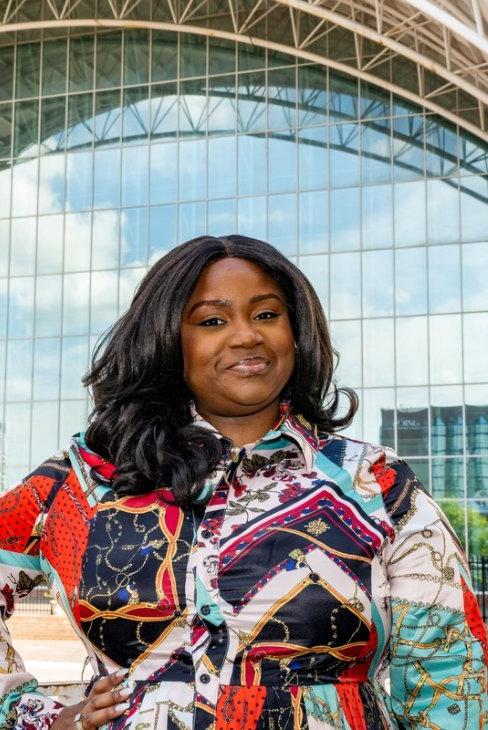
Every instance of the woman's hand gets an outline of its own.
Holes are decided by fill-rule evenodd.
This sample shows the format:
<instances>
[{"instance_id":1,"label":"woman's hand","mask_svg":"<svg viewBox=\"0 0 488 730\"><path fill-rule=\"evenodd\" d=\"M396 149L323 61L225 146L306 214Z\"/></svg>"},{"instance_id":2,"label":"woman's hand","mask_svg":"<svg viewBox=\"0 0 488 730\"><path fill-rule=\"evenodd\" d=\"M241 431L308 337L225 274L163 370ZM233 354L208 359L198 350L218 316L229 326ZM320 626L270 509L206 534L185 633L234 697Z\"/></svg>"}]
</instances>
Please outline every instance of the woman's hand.
<instances>
[{"instance_id":1,"label":"woman's hand","mask_svg":"<svg viewBox=\"0 0 488 730\"><path fill-rule=\"evenodd\" d=\"M131 688L116 688L128 674L126 670L119 671L95 681L87 698L80 703L63 708L52 726L52 730L87 730L93 730L119 716L130 706L127 700L131 693ZM78 723L74 720L80 715Z\"/></svg>"}]
</instances>

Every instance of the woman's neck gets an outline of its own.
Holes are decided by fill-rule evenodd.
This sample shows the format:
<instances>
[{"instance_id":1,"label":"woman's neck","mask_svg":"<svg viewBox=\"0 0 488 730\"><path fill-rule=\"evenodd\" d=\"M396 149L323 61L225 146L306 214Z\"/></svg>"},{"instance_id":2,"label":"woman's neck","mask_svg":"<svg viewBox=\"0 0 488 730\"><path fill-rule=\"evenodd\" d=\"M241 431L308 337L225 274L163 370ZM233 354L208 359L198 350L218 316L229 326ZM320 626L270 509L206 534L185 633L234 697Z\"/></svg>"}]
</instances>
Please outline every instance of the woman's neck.
<instances>
[{"instance_id":1,"label":"woman's neck","mask_svg":"<svg viewBox=\"0 0 488 730\"><path fill-rule=\"evenodd\" d=\"M214 414L197 406L197 410L203 418L216 428L221 435L231 440L234 446L240 447L246 444L253 443L257 441L265 435L275 424L279 416L280 410L279 401L277 400L259 411L248 414L227 416L228 415Z\"/></svg>"}]
</instances>

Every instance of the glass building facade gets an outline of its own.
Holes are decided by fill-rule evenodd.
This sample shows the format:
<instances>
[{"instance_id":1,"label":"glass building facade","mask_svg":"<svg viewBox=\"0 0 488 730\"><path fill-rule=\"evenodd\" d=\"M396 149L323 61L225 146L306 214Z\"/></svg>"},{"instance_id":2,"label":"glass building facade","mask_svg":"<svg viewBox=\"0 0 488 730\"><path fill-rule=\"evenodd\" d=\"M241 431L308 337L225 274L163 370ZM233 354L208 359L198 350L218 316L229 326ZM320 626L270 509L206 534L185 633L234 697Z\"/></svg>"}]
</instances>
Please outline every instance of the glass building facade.
<instances>
[{"instance_id":1,"label":"glass building facade","mask_svg":"<svg viewBox=\"0 0 488 730\"><path fill-rule=\"evenodd\" d=\"M236 231L270 241L300 266L319 292L339 355L338 382L356 388L362 404L349 435L396 447L443 506L473 556L488 551L488 146L450 123L386 91L321 66L269 50L200 35L154 30L110 30L7 44L0 47L0 405L1 488L9 487L86 425L89 403L80 381L95 342L125 308L148 266L177 243L205 232L217 235Z\"/></svg>"}]
</instances>

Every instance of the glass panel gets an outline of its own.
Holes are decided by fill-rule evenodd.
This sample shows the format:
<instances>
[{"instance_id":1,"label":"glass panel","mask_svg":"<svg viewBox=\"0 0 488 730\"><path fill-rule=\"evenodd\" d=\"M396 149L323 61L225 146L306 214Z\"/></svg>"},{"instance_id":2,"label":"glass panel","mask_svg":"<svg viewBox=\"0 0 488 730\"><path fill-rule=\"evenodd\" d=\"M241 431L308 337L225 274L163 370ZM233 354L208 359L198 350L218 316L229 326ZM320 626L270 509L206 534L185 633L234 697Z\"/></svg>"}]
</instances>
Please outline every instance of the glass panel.
<instances>
[{"instance_id":1,"label":"glass panel","mask_svg":"<svg viewBox=\"0 0 488 730\"><path fill-rule=\"evenodd\" d=\"M266 64L266 49L261 47L255 46L245 43L238 44L238 66L240 71L250 70L258 68L263 68Z\"/></svg>"},{"instance_id":2,"label":"glass panel","mask_svg":"<svg viewBox=\"0 0 488 730\"><path fill-rule=\"evenodd\" d=\"M238 177L238 187L240 195L255 194L261 194L266 192L266 174L267 142L265 137L250 135L241 135L237 137L238 147L238 165L237 169Z\"/></svg>"},{"instance_id":3,"label":"glass panel","mask_svg":"<svg viewBox=\"0 0 488 730\"><path fill-rule=\"evenodd\" d=\"M330 191L330 242L331 250L335 251L360 248L360 213L361 209L360 194L360 188L347 188L343 189Z\"/></svg>"},{"instance_id":4,"label":"glass panel","mask_svg":"<svg viewBox=\"0 0 488 730\"><path fill-rule=\"evenodd\" d=\"M86 394L81 383L81 378L88 366L88 337L65 337L62 341L61 380L61 398L83 398Z\"/></svg>"},{"instance_id":5,"label":"glass panel","mask_svg":"<svg viewBox=\"0 0 488 730\"><path fill-rule=\"evenodd\" d=\"M63 215L40 216L37 222L37 274L55 274L61 271L63 267Z\"/></svg>"},{"instance_id":6,"label":"glass panel","mask_svg":"<svg viewBox=\"0 0 488 730\"><path fill-rule=\"evenodd\" d=\"M265 102L266 86L266 79L264 71L242 74L238 74L238 131L248 132L265 130L266 125L266 106Z\"/></svg>"},{"instance_id":7,"label":"glass panel","mask_svg":"<svg viewBox=\"0 0 488 730\"><path fill-rule=\"evenodd\" d=\"M207 94L206 83L205 79L199 79L191 81L180 82L179 104L180 108L179 121L179 127L180 135L187 137L201 137L206 131L206 124L208 112Z\"/></svg>"},{"instance_id":8,"label":"glass panel","mask_svg":"<svg viewBox=\"0 0 488 730\"><path fill-rule=\"evenodd\" d=\"M0 158L5 158L10 157L12 150L12 112L13 106L9 103L0 105Z\"/></svg>"},{"instance_id":9,"label":"glass panel","mask_svg":"<svg viewBox=\"0 0 488 730\"><path fill-rule=\"evenodd\" d=\"M35 270L35 260L36 218L20 218L18 219L13 219L11 225L10 271L10 275L20 275L33 274Z\"/></svg>"},{"instance_id":10,"label":"glass panel","mask_svg":"<svg viewBox=\"0 0 488 730\"><path fill-rule=\"evenodd\" d=\"M10 210L11 186L11 169L8 167L0 170L0 216L3 217L9 216Z\"/></svg>"},{"instance_id":11,"label":"glass panel","mask_svg":"<svg viewBox=\"0 0 488 730\"><path fill-rule=\"evenodd\" d=\"M15 337L32 337L34 322L34 277L30 276L24 276L10 280L8 320L8 327L10 336Z\"/></svg>"},{"instance_id":12,"label":"glass panel","mask_svg":"<svg viewBox=\"0 0 488 730\"><path fill-rule=\"evenodd\" d=\"M395 246L408 246L426 243L426 189L424 180L419 182L407 183L394 186L394 206Z\"/></svg>"},{"instance_id":13,"label":"glass panel","mask_svg":"<svg viewBox=\"0 0 488 730\"><path fill-rule=\"evenodd\" d=\"M87 401L86 398L83 400L60 401L60 434L59 438L62 445L68 444L72 435L85 429L88 415L87 410Z\"/></svg>"},{"instance_id":14,"label":"glass panel","mask_svg":"<svg viewBox=\"0 0 488 730\"><path fill-rule=\"evenodd\" d=\"M488 398L486 385L465 386L466 431L467 449L468 453L476 455L488 455Z\"/></svg>"},{"instance_id":15,"label":"glass panel","mask_svg":"<svg viewBox=\"0 0 488 730\"><path fill-rule=\"evenodd\" d=\"M396 355L397 385L416 385L428 383L428 365L427 342L428 338L426 317L404 317L396 319Z\"/></svg>"},{"instance_id":16,"label":"glass panel","mask_svg":"<svg viewBox=\"0 0 488 730\"><path fill-rule=\"evenodd\" d=\"M182 142L179 147L179 190L180 200L184 200L201 199L206 197L206 187L207 147L206 140L193 140Z\"/></svg>"},{"instance_id":17,"label":"glass panel","mask_svg":"<svg viewBox=\"0 0 488 730\"><path fill-rule=\"evenodd\" d=\"M335 378L338 385L343 385L351 387L360 387L362 383L361 335L361 322L356 320L349 321L331 322L331 336L333 347L339 354L339 363L335 374Z\"/></svg>"},{"instance_id":18,"label":"glass panel","mask_svg":"<svg viewBox=\"0 0 488 730\"><path fill-rule=\"evenodd\" d=\"M152 81L162 81L177 79L178 38L178 33L152 30L152 60L151 77Z\"/></svg>"},{"instance_id":19,"label":"glass panel","mask_svg":"<svg viewBox=\"0 0 488 730\"><path fill-rule=\"evenodd\" d=\"M477 457L468 458L467 463L467 494L468 498L482 498L488 501L488 456L483 457ZM488 520L487 522L487 538L488 536Z\"/></svg>"},{"instance_id":20,"label":"glass panel","mask_svg":"<svg viewBox=\"0 0 488 730\"><path fill-rule=\"evenodd\" d=\"M147 259L147 247L148 237L147 232L148 220L148 212L147 208L133 208L131 209L122 210L121 215L121 266L142 266L146 265Z\"/></svg>"},{"instance_id":21,"label":"glass panel","mask_svg":"<svg viewBox=\"0 0 488 730\"><path fill-rule=\"evenodd\" d=\"M431 405L431 446L433 456L443 457L447 455L462 455L463 451L463 418L462 407L459 403L458 405ZM438 400L433 397L432 400Z\"/></svg>"},{"instance_id":22,"label":"glass panel","mask_svg":"<svg viewBox=\"0 0 488 730\"><path fill-rule=\"evenodd\" d=\"M459 241L460 236L459 225L459 200L458 185L456 180L445 179L447 180L431 180L427 182L428 239L428 243L442 243L455 242Z\"/></svg>"},{"instance_id":23,"label":"glass panel","mask_svg":"<svg viewBox=\"0 0 488 730\"><path fill-rule=\"evenodd\" d=\"M149 209L150 219L149 256L149 264L151 265L162 256L177 244L177 208L174 204L154 207Z\"/></svg>"},{"instance_id":24,"label":"glass panel","mask_svg":"<svg viewBox=\"0 0 488 730\"><path fill-rule=\"evenodd\" d=\"M89 35L79 37L70 39L69 50L69 92L85 91L94 87L94 37Z\"/></svg>"},{"instance_id":25,"label":"glass panel","mask_svg":"<svg viewBox=\"0 0 488 730\"><path fill-rule=\"evenodd\" d=\"M139 84L147 83L149 79L149 55L150 51L149 32L146 30L133 29L135 30L126 30L124 34L124 68L123 81L124 85Z\"/></svg>"},{"instance_id":26,"label":"glass panel","mask_svg":"<svg viewBox=\"0 0 488 730\"><path fill-rule=\"evenodd\" d=\"M119 32L112 32L108 33L98 33L96 37L96 72L95 79L97 88L101 89L120 85L121 81L122 51L122 34Z\"/></svg>"},{"instance_id":27,"label":"glass panel","mask_svg":"<svg viewBox=\"0 0 488 730\"><path fill-rule=\"evenodd\" d=\"M42 338L34 341L34 364L33 387L33 398L36 400L42 399L47 400L57 400L59 393L60 351L60 340L57 338Z\"/></svg>"},{"instance_id":28,"label":"glass panel","mask_svg":"<svg viewBox=\"0 0 488 730\"><path fill-rule=\"evenodd\" d=\"M26 400L30 400L31 396L32 382L32 340L9 340L7 350L7 371L6 373L8 386L6 390L6 401Z\"/></svg>"},{"instance_id":29,"label":"glass panel","mask_svg":"<svg viewBox=\"0 0 488 730\"><path fill-rule=\"evenodd\" d=\"M392 176L391 157L392 153L391 130L389 120L380 122L366 123L362 125L361 145L362 149L361 174L363 183L382 183L389 182Z\"/></svg>"},{"instance_id":30,"label":"glass panel","mask_svg":"<svg viewBox=\"0 0 488 730\"><path fill-rule=\"evenodd\" d=\"M8 287L8 279L0 279L0 337L5 338L7 334L7 314L9 306Z\"/></svg>"},{"instance_id":31,"label":"glass panel","mask_svg":"<svg viewBox=\"0 0 488 730\"><path fill-rule=\"evenodd\" d=\"M93 208L114 208L120 205L120 149L110 149L108 150L96 150L94 154L94 195Z\"/></svg>"},{"instance_id":32,"label":"glass panel","mask_svg":"<svg viewBox=\"0 0 488 730\"><path fill-rule=\"evenodd\" d=\"M462 382L462 358L461 347L462 339L460 315L442 315L438 316L431 316L429 321L430 329L430 372L431 382L442 384Z\"/></svg>"},{"instance_id":33,"label":"glass panel","mask_svg":"<svg viewBox=\"0 0 488 730\"><path fill-rule=\"evenodd\" d=\"M488 243L481 243L477 244L466 244L462 246L463 286L463 307L465 311L475 310L488 309L488 287L485 285L488 280Z\"/></svg>"},{"instance_id":34,"label":"glass panel","mask_svg":"<svg viewBox=\"0 0 488 730\"><path fill-rule=\"evenodd\" d=\"M9 245L10 223L8 220L0 220L0 276L4 277L8 275L9 261Z\"/></svg>"},{"instance_id":35,"label":"glass panel","mask_svg":"<svg viewBox=\"0 0 488 730\"><path fill-rule=\"evenodd\" d=\"M22 216L35 215L37 210L38 161L37 159L14 165L12 172L12 216Z\"/></svg>"},{"instance_id":36,"label":"glass panel","mask_svg":"<svg viewBox=\"0 0 488 730\"><path fill-rule=\"evenodd\" d=\"M133 88L124 90L123 95L123 132L124 142L127 144L131 139L134 144L140 141L146 141L149 136L150 128L150 120L151 104L149 98L149 87L144 86L139 88Z\"/></svg>"},{"instance_id":37,"label":"glass panel","mask_svg":"<svg viewBox=\"0 0 488 730\"><path fill-rule=\"evenodd\" d=\"M236 196L236 141L235 137L224 137L222 138L210 138L208 142L208 196L214 198Z\"/></svg>"},{"instance_id":38,"label":"glass panel","mask_svg":"<svg viewBox=\"0 0 488 730\"><path fill-rule=\"evenodd\" d=\"M363 316L370 317L393 315L393 252L386 250L380 251L364 252L362 255L362 266L363 284L362 288L363 296Z\"/></svg>"},{"instance_id":39,"label":"glass panel","mask_svg":"<svg viewBox=\"0 0 488 730\"><path fill-rule=\"evenodd\" d=\"M460 276L460 247L455 245L437 246L428 249L429 271L429 311L435 313L460 311L461 307Z\"/></svg>"},{"instance_id":40,"label":"glass panel","mask_svg":"<svg viewBox=\"0 0 488 730\"><path fill-rule=\"evenodd\" d=\"M95 95L95 111L94 126L95 144L114 145L118 145L120 141L122 129L122 115L120 95L120 90L98 92Z\"/></svg>"},{"instance_id":41,"label":"glass panel","mask_svg":"<svg viewBox=\"0 0 488 730\"><path fill-rule=\"evenodd\" d=\"M464 355L464 368L465 382L486 382L486 377L488 370L488 341L486 337L486 313L464 314L463 323Z\"/></svg>"},{"instance_id":42,"label":"glass panel","mask_svg":"<svg viewBox=\"0 0 488 730\"><path fill-rule=\"evenodd\" d=\"M396 420L398 451L399 455L418 456L428 455L428 424L429 416L427 388L399 388L397 392L397 409Z\"/></svg>"},{"instance_id":43,"label":"glass panel","mask_svg":"<svg viewBox=\"0 0 488 730\"><path fill-rule=\"evenodd\" d=\"M49 155L40 158L38 202L38 211L40 214L45 213L55 213L63 210L65 205L65 155Z\"/></svg>"},{"instance_id":44,"label":"glass panel","mask_svg":"<svg viewBox=\"0 0 488 730\"><path fill-rule=\"evenodd\" d=\"M360 139L359 134L359 126L355 124L335 124L330 127L330 178L332 187L340 187L359 184L360 168L359 143Z\"/></svg>"},{"instance_id":45,"label":"glass panel","mask_svg":"<svg viewBox=\"0 0 488 730\"><path fill-rule=\"evenodd\" d=\"M242 234L262 240L266 240L267 236L267 222L266 197L250 197L238 199L238 232Z\"/></svg>"},{"instance_id":46,"label":"glass panel","mask_svg":"<svg viewBox=\"0 0 488 730\"><path fill-rule=\"evenodd\" d=\"M323 252L328 251L329 246L328 235L328 191L314 191L314 192L299 193L299 248L300 254L307 253Z\"/></svg>"},{"instance_id":47,"label":"glass panel","mask_svg":"<svg viewBox=\"0 0 488 730\"><path fill-rule=\"evenodd\" d=\"M190 34L180 33L180 77L188 77L205 76L207 69L207 41L205 37Z\"/></svg>"},{"instance_id":48,"label":"glass panel","mask_svg":"<svg viewBox=\"0 0 488 730\"><path fill-rule=\"evenodd\" d=\"M454 458L448 459L432 458L432 494L436 499L462 497L464 496L464 466L462 458Z\"/></svg>"},{"instance_id":49,"label":"glass panel","mask_svg":"<svg viewBox=\"0 0 488 730\"><path fill-rule=\"evenodd\" d=\"M23 462L25 464L29 464L29 438L26 437L30 430L30 420L31 408L29 403L13 403L7 405L5 413L5 453L7 457L7 465ZM18 481L26 475L25 467L22 467L23 471L17 474L15 481ZM6 470L7 484L9 484L9 472Z\"/></svg>"},{"instance_id":50,"label":"glass panel","mask_svg":"<svg viewBox=\"0 0 488 730\"><path fill-rule=\"evenodd\" d=\"M362 81L360 85L360 106L362 118L376 118L390 115L391 111L391 106L390 93L366 82Z\"/></svg>"},{"instance_id":51,"label":"glass panel","mask_svg":"<svg viewBox=\"0 0 488 730\"><path fill-rule=\"evenodd\" d=\"M366 389L363 390L363 438L368 441L375 444L377 443L394 448L395 444L395 414L394 407L395 403L394 392L393 388L384 388Z\"/></svg>"},{"instance_id":52,"label":"glass panel","mask_svg":"<svg viewBox=\"0 0 488 730\"><path fill-rule=\"evenodd\" d=\"M296 96L296 67L268 71L268 85L267 89L268 103L268 129L283 129L287 130L296 126L297 121L296 108L297 101Z\"/></svg>"},{"instance_id":53,"label":"glass panel","mask_svg":"<svg viewBox=\"0 0 488 730\"><path fill-rule=\"evenodd\" d=\"M294 194L268 196L268 234L270 242L286 255L296 255L297 251L297 196Z\"/></svg>"},{"instance_id":54,"label":"glass panel","mask_svg":"<svg viewBox=\"0 0 488 730\"><path fill-rule=\"evenodd\" d=\"M55 94L61 94L65 92L66 88L66 73L67 65L66 60L67 46L65 38L51 41L44 41L43 46L42 95Z\"/></svg>"},{"instance_id":55,"label":"glass panel","mask_svg":"<svg viewBox=\"0 0 488 730\"><path fill-rule=\"evenodd\" d=\"M142 147L135 147L123 148L122 153L122 206L139 205L143 205L147 204L149 181L149 167L148 162L149 148L146 146Z\"/></svg>"},{"instance_id":56,"label":"glass panel","mask_svg":"<svg viewBox=\"0 0 488 730\"><path fill-rule=\"evenodd\" d=\"M236 225L236 200L233 198L213 201L208 201L208 216L207 233L210 235L221 236L234 232Z\"/></svg>"},{"instance_id":57,"label":"glass panel","mask_svg":"<svg viewBox=\"0 0 488 730\"><path fill-rule=\"evenodd\" d=\"M165 84L155 86L151 88L151 138L154 139L158 137L175 137L178 127L178 97L176 84Z\"/></svg>"},{"instance_id":58,"label":"glass panel","mask_svg":"<svg viewBox=\"0 0 488 730\"><path fill-rule=\"evenodd\" d=\"M177 197L177 177L175 173L177 166L177 147L175 143L168 143L164 144L150 146L150 204L174 201Z\"/></svg>"},{"instance_id":59,"label":"glass panel","mask_svg":"<svg viewBox=\"0 0 488 730\"><path fill-rule=\"evenodd\" d=\"M461 175L465 174L470 175L481 173L488 173L488 146L478 138L474 137L463 130L460 140L460 153Z\"/></svg>"},{"instance_id":60,"label":"glass panel","mask_svg":"<svg viewBox=\"0 0 488 730\"><path fill-rule=\"evenodd\" d=\"M74 273L64 275L63 298L63 335L82 334L88 332L89 316L89 273Z\"/></svg>"},{"instance_id":61,"label":"glass panel","mask_svg":"<svg viewBox=\"0 0 488 730\"><path fill-rule=\"evenodd\" d=\"M40 59L40 43L29 43L23 44L17 46L16 72L16 97L19 98L35 96L39 95Z\"/></svg>"},{"instance_id":62,"label":"glass panel","mask_svg":"<svg viewBox=\"0 0 488 730\"><path fill-rule=\"evenodd\" d=\"M268 136L268 189L270 193L286 192L290 192L295 190L297 186L297 147L295 138L292 134L285 136L284 132L282 136L276 137Z\"/></svg>"},{"instance_id":63,"label":"glass panel","mask_svg":"<svg viewBox=\"0 0 488 730\"><path fill-rule=\"evenodd\" d=\"M135 293L136 288L142 279L146 272L146 268L140 269L135 268L133 269L120 270L119 281L119 314L125 312L129 306Z\"/></svg>"},{"instance_id":64,"label":"glass panel","mask_svg":"<svg viewBox=\"0 0 488 730\"><path fill-rule=\"evenodd\" d=\"M93 212L92 248L92 263L91 268L95 270L108 269L119 267L119 238L120 218L118 210L106 210L104 211Z\"/></svg>"},{"instance_id":65,"label":"glass panel","mask_svg":"<svg viewBox=\"0 0 488 730\"><path fill-rule=\"evenodd\" d=\"M311 125L322 124L327 121L328 109L327 80L327 70L321 66L298 66L298 123L299 127L305 127Z\"/></svg>"},{"instance_id":66,"label":"glass panel","mask_svg":"<svg viewBox=\"0 0 488 730\"><path fill-rule=\"evenodd\" d=\"M60 275L44 275L36 278L36 287L35 322L35 330L36 336L56 336L60 334L61 328L61 313L62 297L61 292L62 280Z\"/></svg>"},{"instance_id":67,"label":"glass panel","mask_svg":"<svg viewBox=\"0 0 488 730\"><path fill-rule=\"evenodd\" d=\"M409 458L409 465L415 474L418 480L424 487L429 493L431 490L429 468L429 459L421 459Z\"/></svg>"},{"instance_id":68,"label":"glass panel","mask_svg":"<svg viewBox=\"0 0 488 730\"><path fill-rule=\"evenodd\" d=\"M485 240L488 238L488 177L475 177L473 178L463 178L461 189L461 201L462 241Z\"/></svg>"},{"instance_id":69,"label":"glass panel","mask_svg":"<svg viewBox=\"0 0 488 730\"><path fill-rule=\"evenodd\" d=\"M328 127L320 127L304 130L300 130L298 140L299 144L298 153L299 181L299 189L304 190L318 188L326 188L328 185Z\"/></svg>"},{"instance_id":70,"label":"glass panel","mask_svg":"<svg viewBox=\"0 0 488 730\"><path fill-rule=\"evenodd\" d=\"M118 311L118 271L104 271L102 272L92 272L91 277L91 302L90 329L92 333L98 334L103 332L111 326L116 320Z\"/></svg>"},{"instance_id":71,"label":"glass panel","mask_svg":"<svg viewBox=\"0 0 488 730\"><path fill-rule=\"evenodd\" d=\"M66 104L67 100L67 96L59 96L41 99L41 131L40 133L41 153L48 152L64 151L65 147Z\"/></svg>"},{"instance_id":72,"label":"glass panel","mask_svg":"<svg viewBox=\"0 0 488 730\"><path fill-rule=\"evenodd\" d=\"M363 248L379 248L392 246L393 242L393 226L392 213L393 209L392 196L392 185L376 185L362 188L362 226Z\"/></svg>"},{"instance_id":73,"label":"glass panel","mask_svg":"<svg viewBox=\"0 0 488 730\"><path fill-rule=\"evenodd\" d=\"M343 254L332 254L330 257L330 264L331 270L330 315L332 319L345 319L361 317L361 309L360 257L354 253L347 253Z\"/></svg>"},{"instance_id":74,"label":"glass panel","mask_svg":"<svg viewBox=\"0 0 488 730\"><path fill-rule=\"evenodd\" d=\"M55 454L58 448L58 415L59 407L58 403L48 402L38 402L33 404L31 439L31 462L35 464L39 464L51 454Z\"/></svg>"},{"instance_id":75,"label":"glass panel","mask_svg":"<svg viewBox=\"0 0 488 730\"><path fill-rule=\"evenodd\" d=\"M13 152L15 156L30 157L38 155L38 127L39 103L37 99L24 102L18 102L15 106L14 148Z\"/></svg>"},{"instance_id":76,"label":"glass panel","mask_svg":"<svg viewBox=\"0 0 488 730\"><path fill-rule=\"evenodd\" d=\"M91 212L82 214L74 214L66 215L65 222L65 234L64 267L65 271L79 271L88 270L90 266Z\"/></svg>"},{"instance_id":77,"label":"glass panel","mask_svg":"<svg viewBox=\"0 0 488 730\"><path fill-rule=\"evenodd\" d=\"M488 553L488 519L486 498L482 501L468 501L467 520L469 547L469 554L471 557L478 556L485 556L485 560Z\"/></svg>"},{"instance_id":78,"label":"glass panel","mask_svg":"<svg viewBox=\"0 0 488 730\"><path fill-rule=\"evenodd\" d=\"M83 210L91 208L92 200L92 185L93 163L93 157L91 152L82 152L84 153L68 154L67 159L66 188L66 208L67 212L72 211Z\"/></svg>"},{"instance_id":79,"label":"glass panel","mask_svg":"<svg viewBox=\"0 0 488 730\"><path fill-rule=\"evenodd\" d=\"M364 386L387 386L394 385L395 379L394 352L394 324L393 319L376 319L372 320L364 319L363 324L363 333L364 343L363 354L359 361L363 363Z\"/></svg>"},{"instance_id":80,"label":"glass panel","mask_svg":"<svg viewBox=\"0 0 488 730\"><path fill-rule=\"evenodd\" d=\"M450 128L445 120L440 123L430 118L426 122L426 159L427 175L432 177L453 175L456 171L458 166L458 140L455 128Z\"/></svg>"},{"instance_id":81,"label":"glass panel","mask_svg":"<svg viewBox=\"0 0 488 730\"><path fill-rule=\"evenodd\" d=\"M235 71L236 67L236 56L237 44L229 40L209 37L209 74L231 73Z\"/></svg>"},{"instance_id":82,"label":"glass panel","mask_svg":"<svg viewBox=\"0 0 488 730\"><path fill-rule=\"evenodd\" d=\"M202 202L183 204L179 205L178 230L178 241L183 242L195 237L201 235L205 232L206 214L206 205Z\"/></svg>"},{"instance_id":83,"label":"glass panel","mask_svg":"<svg viewBox=\"0 0 488 730\"><path fill-rule=\"evenodd\" d=\"M396 314L403 315L423 314L427 312L427 284L426 261L426 248L410 248L408 249L397 249L395 253L395 282Z\"/></svg>"},{"instance_id":84,"label":"glass panel","mask_svg":"<svg viewBox=\"0 0 488 730\"><path fill-rule=\"evenodd\" d=\"M393 171L395 181L405 181L423 178L424 174L424 120L422 116L409 116L394 119L393 126Z\"/></svg>"},{"instance_id":85,"label":"glass panel","mask_svg":"<svg viewBox=\"0 0 488 730\"><path fill-rule=\"evenodd\" d=\"M328 303L329 285L329 258L325 255L300 256L298 266L312 285L316 292L320 300L325 313L327 314L329 305Z\"/></svg>"},{"instance_id":86,"label":"glass panel","mask_svg":"<svg viewBox=\"0 0 488 730\"><path fill-rule=\"evenodd\" d=\"M67 144L68 149L91 146L94 138L94 130L95 124L94 117L94 95L91 93L87 94L79 94L68 96L68 103Z\"/></svg>"},{"instance_id":87,"label":"glass panel","mask_svg":"<svg viewBox=\"0 0 488 730\"><path fill-rule=\"evenodd\" d=\"M357 80L348 76L343 76L339 73L330 71L329 80L330 109L329 113L332 118L341 120L348 119L358 119L359 115L358 103L359 101L359 84Z\"/></svg>"},{"instance_id":88,"label":"glass panel","mask_svg":"<svg viewBox=\"0 0 488 730\"><path fill-rule=\"evenodd\" d=\"M208 134L235 133L237 120L237 109L235 77L233 76L216 77L208 79Z\"/></svg>"},{"instance_id":89,"label":"glass panel","mask_svg":"<svg viewBox=\"0 0 488 730\"><path fill-rule=\"evenodd\" d=\"M0 77L3 81L0 85L0 101L11 99L13 96L13 81L14 59L14 46L5 46L0 49Z\"/></svg>"}]
</instances>

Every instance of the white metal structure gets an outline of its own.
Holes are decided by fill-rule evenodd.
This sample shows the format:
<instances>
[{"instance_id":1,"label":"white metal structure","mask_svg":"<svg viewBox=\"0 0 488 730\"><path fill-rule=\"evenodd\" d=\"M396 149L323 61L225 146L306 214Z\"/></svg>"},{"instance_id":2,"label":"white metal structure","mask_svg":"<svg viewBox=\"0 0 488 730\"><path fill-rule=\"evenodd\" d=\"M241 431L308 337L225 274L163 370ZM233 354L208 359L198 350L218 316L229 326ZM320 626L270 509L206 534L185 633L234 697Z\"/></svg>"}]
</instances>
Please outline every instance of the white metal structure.
<instances>
[{"instance_id":1,"label":"white metal structure","mask_svg":"<svg viewBox=\"0 0 488 730\"><path fill-rule=\"evenodd\" d=\"M265 47L330 67L378 85L441 115L488 142L488 0L256 0L153 0L43 0L0 0L0 40L6 43L17 42L62 29L81 30L89 28L156 28L224 38L238 42Z\"/></svg>"}]
</instances>

